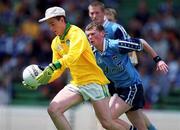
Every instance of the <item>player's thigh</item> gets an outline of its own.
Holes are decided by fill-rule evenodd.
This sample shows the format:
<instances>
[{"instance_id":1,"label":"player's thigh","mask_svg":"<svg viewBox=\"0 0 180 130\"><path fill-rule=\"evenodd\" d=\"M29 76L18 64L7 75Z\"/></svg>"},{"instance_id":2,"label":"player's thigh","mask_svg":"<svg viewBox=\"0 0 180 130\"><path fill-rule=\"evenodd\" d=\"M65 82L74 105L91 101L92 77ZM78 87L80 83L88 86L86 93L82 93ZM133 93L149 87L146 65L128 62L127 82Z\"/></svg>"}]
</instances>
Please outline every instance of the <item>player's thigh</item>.
<instances>
[{"instance_id":1,"label":"player's thigh","mask_svg":"<svg viewBox=\"0 0 180 130\"><path fill-rule=\"evenodd\" d=\"M143 113L142 109L139 109L135 111L128 111L126 114L128 118L133 125L139 129L137 130L146 130L147 129L145 123L144 117L144 113Z\"/></svg>"},{"instance_id":2,"label":"player's thigh","mask_svg":"<svg viewBox=\"0 0 180 130\"><path fill-rule=\"evenodd\" d=\"M66 111L68 109L74 105L75 105L83 101L83 99L81 95L77 92L73 91L70 90L65 87L53 98L53 99L50 104L50 106L54 107L54 109L57 109L61 111L62 112Z\"/></svg>"},{"instance_id":3,"label":"player's thigh","mask_svg":"<svg viewBox=\"0 0 180 130\"><path fill-rule=\"evenodd\" d=\"M107 121L112 119L111 114L109 107L109 98L108 97L97 101L93 101L91 102L92 104L97 117L100 121L100 122L103 121Z\"/></svg>"},{"instance_id":4,"label":"player's thigh","mask_svg":"<svg viewBox=\"0 0 180 130\"><path fill-rule=\"evenodd\" d=\"M109 104L110 110L113 118L117 118L124 113L129 110L132 106L129 105L122 99L116 94L114 94L111 98Z\"/></svg>"}]
</instances>

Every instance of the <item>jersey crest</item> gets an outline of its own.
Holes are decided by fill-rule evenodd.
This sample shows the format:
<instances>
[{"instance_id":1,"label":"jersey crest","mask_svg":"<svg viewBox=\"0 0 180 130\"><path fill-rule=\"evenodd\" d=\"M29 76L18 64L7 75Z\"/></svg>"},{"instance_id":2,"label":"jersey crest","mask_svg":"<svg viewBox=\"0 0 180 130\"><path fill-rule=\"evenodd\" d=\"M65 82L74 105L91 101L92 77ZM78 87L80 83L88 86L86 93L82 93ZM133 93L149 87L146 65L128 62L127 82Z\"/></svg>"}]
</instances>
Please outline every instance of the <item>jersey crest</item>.
<instances>
[{"instance_id":1,"label":"jersey crest","mask_svg":"<svg viewBox=\"0 0 180 130\"><path fill-rule=\"evenodd\" d=\"M70 40L68 39L67 38L66 43L69 47L70 43Z\"/></svg>"}]
</instances>

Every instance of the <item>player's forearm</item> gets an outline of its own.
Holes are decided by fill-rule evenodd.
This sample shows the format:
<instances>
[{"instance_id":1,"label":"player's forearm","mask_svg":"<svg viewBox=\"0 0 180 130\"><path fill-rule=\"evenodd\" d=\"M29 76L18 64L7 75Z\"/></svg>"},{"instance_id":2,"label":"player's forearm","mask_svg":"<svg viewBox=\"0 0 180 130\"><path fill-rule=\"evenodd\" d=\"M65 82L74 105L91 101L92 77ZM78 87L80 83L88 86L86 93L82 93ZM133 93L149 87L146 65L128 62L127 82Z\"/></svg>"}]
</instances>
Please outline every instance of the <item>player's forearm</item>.
<instances>
[{"instance_id":1,"label":"player's forearm","mask_svg":"<svg viewBox=\"0 0 180 130\"><path fill-rule=\"evenodd\" d=\"M146 51L151 55L153 59L157 66L156 70L160 71L164 73L167 73L168 71L168 65L159 57L161 56L158 56L156 52L154 50L145 40L141 39L140 39L145 50Z\"/></svg>"},{"instance_id":2,"label":"player's forearm","mask_svg":"<svg viewBox=\"0 0 180 130\"><path fill-rule=\"evenodd\" d=\"M55 71L54 72L51 78L48 83L50 83L54 81L60 77L63 73L65 69L62 65L62 68Z\"/></svg>"},{"instance_id":3,"label":"player's forearm","mask_svg":"<svg viewBox=\"0 0 180 130\"><path fill-rule=\"evenodd\" d=\"M141 42L145 51L149 54L150 54L153 59L155 57L158 56L154 49L143 39L140 39Z\"/></svg>"}]
</instances>

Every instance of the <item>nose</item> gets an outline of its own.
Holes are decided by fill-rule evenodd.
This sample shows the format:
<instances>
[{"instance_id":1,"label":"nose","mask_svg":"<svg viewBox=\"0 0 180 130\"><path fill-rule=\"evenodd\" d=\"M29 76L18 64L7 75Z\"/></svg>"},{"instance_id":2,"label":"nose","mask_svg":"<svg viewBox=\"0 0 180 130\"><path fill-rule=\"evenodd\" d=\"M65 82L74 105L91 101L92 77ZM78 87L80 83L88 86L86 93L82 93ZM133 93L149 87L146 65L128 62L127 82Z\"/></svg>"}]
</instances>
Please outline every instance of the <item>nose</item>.
<instances>
[{"instance_id":1,"label":"nose","mask_svg":"<svg viewBox=\"0 0 180 130\"><path fill-rule=\"evenodd\" d=\"M51 26L50 30L55 33L56 33L56 29L52 27Z\"/></svg>"},{"instance_id":2,"label":"nose","mask_svg":"<svg viewBox=\"0 0 180 130\"><path fill-rule=\"evenodd\" d=\"M92 13L91 17L93 18L91 19L95 19L96 17L96 13Z\"/></svg>"}]
</instances>

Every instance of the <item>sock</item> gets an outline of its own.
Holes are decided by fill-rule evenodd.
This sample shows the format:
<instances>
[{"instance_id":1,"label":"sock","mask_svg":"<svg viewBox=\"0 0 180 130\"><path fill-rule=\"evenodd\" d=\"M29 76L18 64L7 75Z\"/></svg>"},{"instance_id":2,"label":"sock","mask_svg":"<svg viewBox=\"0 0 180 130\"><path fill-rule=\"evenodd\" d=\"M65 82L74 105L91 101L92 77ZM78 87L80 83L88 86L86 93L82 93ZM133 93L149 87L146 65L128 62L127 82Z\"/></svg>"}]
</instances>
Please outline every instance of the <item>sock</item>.
<instances>
[{"instance_id":1,"label":"sock","mask_svg":"<svg viewBox=\"0 0 180 130\"><path fill-rule=\"evenodd\" d=\"M153 124L151 124L148 126L148 130L157 130Z\"/></svg>"}]
</instances>

